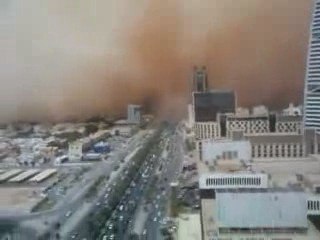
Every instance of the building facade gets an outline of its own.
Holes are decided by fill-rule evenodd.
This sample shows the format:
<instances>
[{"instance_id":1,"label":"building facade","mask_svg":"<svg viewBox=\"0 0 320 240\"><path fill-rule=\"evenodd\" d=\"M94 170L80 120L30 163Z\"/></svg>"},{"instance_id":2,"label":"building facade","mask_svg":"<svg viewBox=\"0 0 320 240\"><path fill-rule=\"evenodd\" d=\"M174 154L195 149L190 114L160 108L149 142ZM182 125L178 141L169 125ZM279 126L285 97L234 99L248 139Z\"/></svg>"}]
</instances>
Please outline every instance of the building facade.
<instances>
[{"instance_id":1,"label":"building facade","mask_svg":"<svg viewBox=\"0 0 320 240\"><path fill-rule=\"evenodd\" d=\"M128 104L127 122L130 124L140 124L141 120L141 106L139 105L134 105L130 104L129 106Z\"/></svg>"},{"instance_id":2,"label":"building facade","mask_svg":"<svg viewBox=\"0 0 320 240\"><path fill-rule=\"evenodd\" d=\"M313 154L317 152L316 136L315 131L310 130L303 134L292 134L272 133L255 135L251 135L245 136L245 139L249 140L252 146L251 153L252 159L271 159L282 158L286 159L295 158L300 158L308 156L309 154Z\"/></svg>"},{"instance_id":3,"label":"building facade","mask_svg":"<svg viewBox=\"0 0 320 240\"><path fill-rule=\"evenodd\" d=\"M215 198L210 199L208 198L201 200L202 239L207 240L302 240L314 240L319 239L319 232L308 220L307 197L306 193L299 191L291 191L287 189L244 189L242 190L222 189L217 191Z\"/></svg>"},{"instance_id":4,"label":"building facade","mask_svg":"<svg viewBox=\"0 0 320 240\"><path fill-rule=\"evenodd\" d=\"M211 139L215 139L220 137L220 127L218 122L195 122L194 125L195 140Z\"/></svg>"},{"instance_id":5,"label":"building facade","mask_svg":"<svg viewBox=\"0 0 320 240\"><path fill-rule=\"evenodd\" d=\"M310 36L308 53L306 71L305 81L304 98L304 127L309 128L314 128L318 131L320 131L320 0L315 0L312 22L310 28Z\"/></svg>"},{"instance_id":6,"label":"building facade","mask_svg":"<svg viewBox=\"0 0 320 240\"><path fill-rule=\"evenodd\" d=\"M233 132L237 131L241 131L245 134L258 134L270 132L269 119L268 115L264 116L257 116L253 115L249 116L244 116L228 115L226 118L226 130L227 136L228 138L232 138Z\"/></svg>"},{"instance_id":7,"label":"building facade","mask_svg":"<svg viewBox=\"0 0 320 240\"><path fill-rule=\"evenodd\" d=\"M74 141L76 142L69 143L68 150L68 159L71 161L77 161L82 160L83 154L83 145L84 145L83 141L79 140L80 141Z\"/></svg>"},{"instance_id":8,"label":"building facade","mask_svg":"<svg viewBox=\"0 0 320 240\"><path fill-rule=\"evenodd\" d=\"M226 139L221 140L201 140L201 149L199 149L201 157L200 160L204 161L211 165L218 160L241 160L245 162L251 161L251 145L249 141L245 140L234 141Z\"/></svg>"},{"instance_id":9,"label":"building facade","mask_svg":"<svg viewBox=\"0 0 320 240\"><path fill-rule=\"evenodd\" d=\"M281 133L295 133L300 134L302 131L302 116L286 115L279 115L276 117L275 130L276 132Z\"/></svg>"},{"instance_id":10,"label":"building facade","mask_svg":"<svg viewBox=\"0 0 320 240\"><path fill-rule=\"evenodd\" d=\"M206 92L208 88L208 78L206 68L205 66L199 67L195 66L194 68L193 77L193 91L196 92Z\"/></svg>"}]
</instances>

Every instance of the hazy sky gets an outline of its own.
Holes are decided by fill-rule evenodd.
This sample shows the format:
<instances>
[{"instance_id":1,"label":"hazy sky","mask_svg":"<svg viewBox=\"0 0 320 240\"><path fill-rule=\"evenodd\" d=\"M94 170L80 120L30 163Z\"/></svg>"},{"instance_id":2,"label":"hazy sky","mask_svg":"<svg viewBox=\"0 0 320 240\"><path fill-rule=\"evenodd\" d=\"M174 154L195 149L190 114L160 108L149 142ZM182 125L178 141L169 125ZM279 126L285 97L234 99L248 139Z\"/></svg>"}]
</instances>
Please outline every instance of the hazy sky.
<instances>
[{"instance_id":1,"label":"hazy sky","mask_svg":"<svg viewBox=\"0 0 320 240\"><path fill-rule=\"evenodd\" d=\"M299 103L302 98L305 59L308 37L311 7L311 0L205 0L201 1L195 0L142 0L138 1L126 0L0 0L0 82L0 121L14 120L18 119L39 120L49 119L56 120L103 113L118 113L124 111L127 103L142 103L165 117L179 116L184 110L193 65L207 65L211 86L237 90L238 103L245 106L256 104L265 104L275 107L287 105L291 101Z\"/></svg>"}]
</instances>

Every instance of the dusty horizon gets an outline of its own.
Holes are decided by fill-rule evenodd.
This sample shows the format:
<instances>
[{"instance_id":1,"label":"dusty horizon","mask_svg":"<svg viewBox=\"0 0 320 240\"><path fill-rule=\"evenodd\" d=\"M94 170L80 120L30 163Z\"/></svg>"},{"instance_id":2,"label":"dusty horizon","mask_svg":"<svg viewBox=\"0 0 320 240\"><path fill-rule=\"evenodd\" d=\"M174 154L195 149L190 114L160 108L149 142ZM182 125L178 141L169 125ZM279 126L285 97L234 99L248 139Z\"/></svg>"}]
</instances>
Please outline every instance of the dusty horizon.
<instances>
[{"instance_id":1,"label":"dusty horizon","mask_svg":"<svg viewBox=\"0 0 320 240\"><path fill-rule=\"evenodd\" d=\"M290 102L301 104L312 0L270 0L266 2L248 0L202 1L200 5L196 0L175 0L168 3L160 0L142 1L138 4L127 0L94 1L50 0L37 1L5 0L0 2L0 21L3 35L0 39L0 48L2 55L0 62L0 122L21 120L32 121L60 121L72 118L85 118L106 113L111 115L125 113L127 103L141 104L162 118L179 118L186 110L193 65L207 65L210 87L232 89L236 91L238 99L238 105L246 107L263 104L271 108L285 107Z\"/></svg>"}]
</instances>

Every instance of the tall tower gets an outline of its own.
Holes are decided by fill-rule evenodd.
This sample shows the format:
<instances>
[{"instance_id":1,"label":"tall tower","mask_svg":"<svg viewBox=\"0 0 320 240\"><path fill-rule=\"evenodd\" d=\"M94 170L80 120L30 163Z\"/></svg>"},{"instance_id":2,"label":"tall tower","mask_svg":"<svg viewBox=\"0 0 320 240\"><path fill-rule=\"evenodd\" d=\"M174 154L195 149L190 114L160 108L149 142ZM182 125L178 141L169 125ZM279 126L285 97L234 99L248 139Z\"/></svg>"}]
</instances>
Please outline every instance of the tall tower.
<instances>
[{"instance_id":1,"label":"tall tower","mask_svg":"<svg viewBox=\"0 0 320 240\"><path fill-rule=\"evenodd\" d=\"M200 68L199 68L195 66L194 68L193 79L193 91L196 92L206 92L208 88L208 80L206 68L207 67L203 66Z\"/></svg>"},{"instance_id":2,"label":"tall tower","mask_svg":"<svg viewBox=\"0 0 320 240\"><path fill-rule=\"evenodd\" d=\"M310 36L308 52L307 65L305 80L304 95L304 128L315 128L320 133L320 0L315 0L312 21L310 28Z\"/></svg>"}]
</instances>

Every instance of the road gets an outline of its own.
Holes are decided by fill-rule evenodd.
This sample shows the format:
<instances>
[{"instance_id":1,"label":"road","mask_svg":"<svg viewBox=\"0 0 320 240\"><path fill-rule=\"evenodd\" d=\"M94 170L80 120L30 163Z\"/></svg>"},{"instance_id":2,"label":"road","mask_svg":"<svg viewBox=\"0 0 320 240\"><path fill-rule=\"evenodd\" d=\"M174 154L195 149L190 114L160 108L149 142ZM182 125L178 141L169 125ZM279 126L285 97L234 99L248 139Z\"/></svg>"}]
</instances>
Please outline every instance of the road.
<instances>
[{"instance_id":1,"label":"road","mask_svg":"<svg viewBox=\"0 0 320 240\"><path fill-rule=\"evenodd\" d=\"M164 160L163 168L161 172L160 183L157 185L162 187L160 189L158 186L156 196L150 210L148 220L145 225L146 233L146 239L158 240L162 239L160 232L161 220L167 215L168 211L168 202L170 194L171 188L170 184L177 181L179 175L182 170L184 154L184 145L182 133L180 130L179 124L172 139L169 144L169 151L168 155Z\"/></svg>"},{"instance_id":2,"label":"road","mask_svg":"<svg viewBox=\"0 0 320 240\"><path fill-rule=\"evenodd\" d=\"M113 212L111 217L105 224L101 232L100 238L106 237L118 239L127 239L130 233L127 229L131 229L132 225L132 220L138 206L140 202L144 201L143 197L147 194L149 188L153 188L153 185L151 185L155 176L154 173L158 167L159 161L159 153L161 153L161 145L164 143L160 141L161 135L159 140L160 144L156 144L150 149L146 159L135 176L129 187L119 203L117 207Z\"/></svg>"},{"instance_id":3,"label":"road","mask_svg":"<svg viewBox=\"0 0 320 240\"><path fill-rule=\"evenodd\" d=\"M61 225L66 223L68 220L65 216L68 211L72 211L74 212L82 206L85 201L85 196L90 188L100 176L109 176L113 169L114 163L119 163L121 159L123 159L130 153L139 146L144 144L153 131L147 130L143 130L134 135L126 147L122 148L115 152L111 159L106 162L104 161L96 164L96 166L84 174L81 181L76 184L69 190L65 196L53 209L37 213L9 215L4 215L0 216L0 220L9 221L20 222L21 227L18 229L33 228L37 230L36 235L46 232L55 232L55 225L58 221ZM24 235L26 231L21 231L21 235ZM38 237L34 236L31 238L35 239Z\"/></svg>"}]
</instances>

